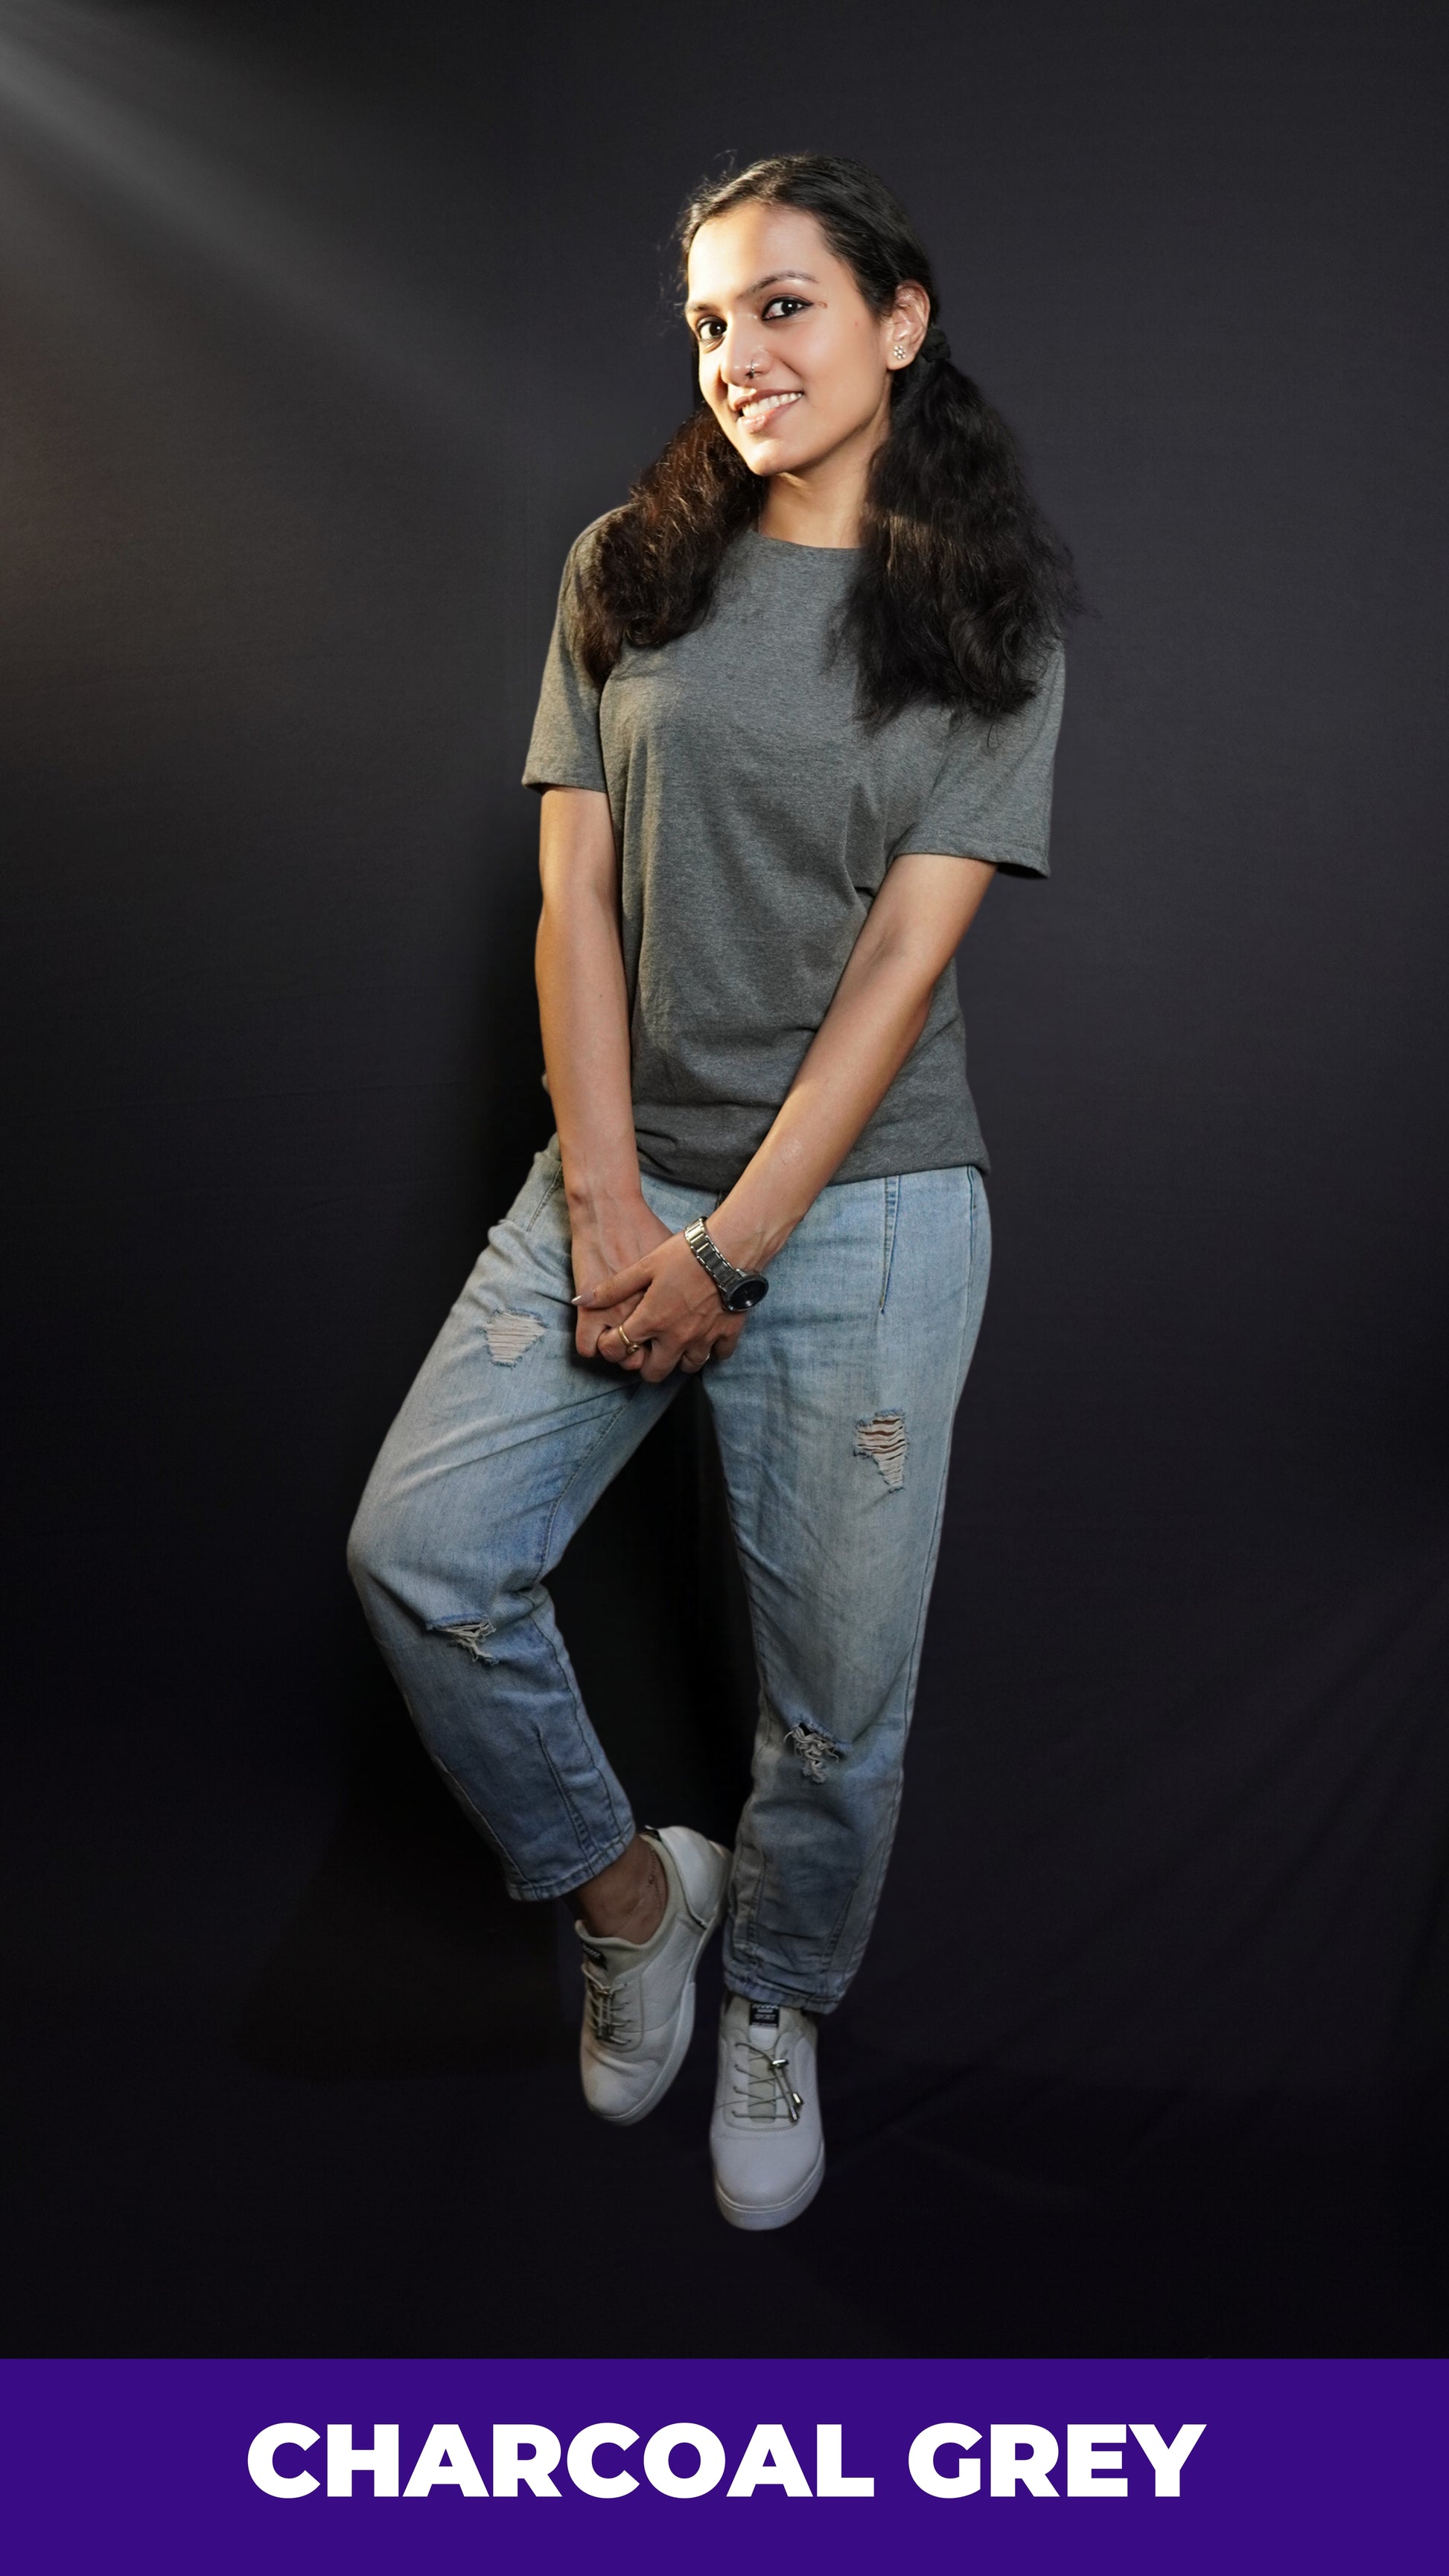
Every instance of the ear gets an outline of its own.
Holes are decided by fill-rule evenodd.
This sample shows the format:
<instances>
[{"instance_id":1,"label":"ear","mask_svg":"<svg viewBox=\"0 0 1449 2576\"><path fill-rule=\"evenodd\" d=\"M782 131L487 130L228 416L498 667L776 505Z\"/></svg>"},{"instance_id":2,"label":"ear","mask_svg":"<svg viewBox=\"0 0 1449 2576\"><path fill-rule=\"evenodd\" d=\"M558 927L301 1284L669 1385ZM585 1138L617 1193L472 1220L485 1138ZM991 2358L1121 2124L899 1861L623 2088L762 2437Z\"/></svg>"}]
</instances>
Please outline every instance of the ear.
<instances>
[{"instance_id":1,"label":"ear","mask_svg":"<svg viewBox=\"0 0 1449 2576\"><path fill-rule=\"evenodd\" d=\"M890 312L885 318L887 347L886 365L889 371L896 372L910 364L917 355L929 327L931 315L930 300L925 289L916 281L906 281L897 289ZM898 347L902 355L895 355Z\"/></svg>"}]
</instances>

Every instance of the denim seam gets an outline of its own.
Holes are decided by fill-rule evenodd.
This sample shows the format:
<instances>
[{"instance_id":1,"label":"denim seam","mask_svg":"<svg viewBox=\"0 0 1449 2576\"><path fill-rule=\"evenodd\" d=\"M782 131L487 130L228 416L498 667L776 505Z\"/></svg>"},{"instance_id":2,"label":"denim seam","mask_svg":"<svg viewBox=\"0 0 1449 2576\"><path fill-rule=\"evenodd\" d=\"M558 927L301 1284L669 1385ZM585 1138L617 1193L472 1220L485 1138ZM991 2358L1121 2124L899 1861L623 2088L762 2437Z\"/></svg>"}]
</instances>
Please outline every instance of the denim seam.
<instances>
[{"instance_id":1,"label":"denim seam","mask_svg":"<svg viewBox=\"0 0 1449 2576\"><path fill-rule=\"evenodd\" d=\"M737 1864L731 1869L729 1932L731 1950L735 1958L753 1967L758 1963L759 1952L757 1894L763 1879L764 1863L760 1853L755 1888L747 1900L742 1899L739 1890L739 1872Z\"/></svg>"},{"instance_id":2,"label":"denim seam","mask_svg":"<svg viewBox=\"0 0 1449 2576\"><path fill-rule=\"evenodd\" d=\"M900 1814L904 1785L903 1769L910 1729L909 1720L902 1712L901 1766L897 1773L891 1809L882 1826L868 1877L865 1872L852 1893L852 1906L846 1914L858 1907L862 1927L842 1966L836 1956L843 1943L848 1921L844 1915L837 1931L825 1973L839 1983L841 1996L847 1991L866 1948L877 1911ZM912 1683L908 1679L906 1698L909 1704Z\"/></svg>"},{"instance_id":3,"label":"denim seam","mask_svg":"<svg viewBox=\"0 0 1449 2576\"><path fill-rule=\"evenodd\" d=\"M431 1747L427 1746L431 1760L464 1810L475 1823L482 1837L498 1856L510 1885L519 1877L516 1863L493 1823L478 1806L461 1777ZM414 1716L413 1723L426 1746L427 1739Z\"/></svg>"},{"instance_id":4,"label":"denim seam","mask_svg":"<svg viewBox=\"0 0 1449 2576\"><path fill-rule=\"evenodd\" d=\"M550 1565L554 1532L559 1514L573 1486L604 1441L608 1438L620 1416L621 1408L612 1407L594 1440L579 1459L570 1475L555 1497L543 1538L541 1560L532 1580L541 1584ZM529 1235L563 1182L562 1159L551 1180L548 1188L524 1230Z\"/></svg>"},{"instance_id":5,"label":"denim seam","mask_svg":"<svg viewBox=\"0 0 1449 2576\"><path fill-rule=\"evenodd\" d=\"M535 1585L542 1585L551 1557L553 1536L558 1517L573 1486L620 1418L622 1407L612 1406L598 1433L555 1498L543 1538L540 1563L532 1579ZM535 1608L528 1613L552 1655L585 1754L589 1752L581 1721L585 1717L576 1684L560 1657L558 1636L541 1625ZM586 1876L596 1875L627 1849L635 1831L631 1815L626 1824L617 1826L613 1847L584 1872ZM540 1744L582 1851L586 1850L586 1840L577 1811L540 1737ZM592 1758L613 1815L617 1810L608 1786L607 1760L601 1746ZM545 1887L519 1880L519 1889L531 1895L567 1893L569 1886L581 1883L575 1880L556 1888L550 1880ZM530 1230L558 1187L562 1176L560 1168L526 1232Z\"/></svg>"},{"instance_id":6,"label":"denim seam","mask_svg":"<svg viewBox=\"0 0 1449 2576\"><path fill-rule=\"evenodd\" d=\"M874 1875L863 1914L864 1929L856 1947L856 1960L847 1962L846 1985L868 1941L894 1839L904 1790L904 1759L909 1737L914 1700L944 1516L944 1504L951 1463L952 1440L948 1438L931 1532L922 1569L922 1583L911 1653L907 1665L901 1717L903 1733L901 1763L891 1813L879 1840ZM960 1347L964 1346L970 1315L970 1287L975 1254L975 1174L968 1186L968 1253L962 1300L957 1375L960 1379Z\"/></svg>"},{"instance_id":7,"label":"denim seam","mask_svg":"<svg viewBox=\"0 0 1449 2576\"><path fill-rule=\"evenodd\" d=\"M746 1557L740 1539L729 1481L726 1476L723 1480L726 1516L740 1571L750 1625L751 1644L757 1678L760 1720L773 1711L757 1638L753 1603L750 1596ZM736 1874L732 1869L729 1898L729 1923L731 1943L736 1950L752 1958L757 1955L757 1919L753 1900L747 1910L739 1904ZM753 1753L752 1749L751 1772L751 1796L755 1786ZM705 1386L706 1399L711 1399L707 1380Z\"/></svg>"},{"instance_id":8,"label":"denim seam","mask_svg":"<svg viewBox=\"0 0 1449 2576\"><path fill-rule=\"evenodd\" d=\"M910 1730L909 1710L914 1680L918 1670L926 1604L924 1600L911 1653L907 1662L903 1709L880 1723L900 1726L902 1755L890 1811L877 1838L875 1851L861 1876L846 1893L830 1931L819 1939L814 1967L827 1980L841 1978L836 1959L852 1918L860 1909L862 1890L869 1886L864 1913L865 1932L831 2002L838 2004L849 1985L872 1926L893 1841L903 1795L903 1763ZM761 1963L757 1939L744 1952L732 1933L734 1951L756 1969ZM782 1999L764 1995L753 1999L766 2002ZM806 2004L800 2008L810 2010L817 2007Z\"/></svg>"},{"instance_id":9,"label":"denim seam","mask_svg":"<svg viewBox=\"0 0 1449 2576\"><path fill-rule=\"evenodd\" d=\"M884 1316L889 1293L901 1187L901 1175L886 1176L883 1182L884 1206L884 1231L882 1279L878 1314Z\"/></svg>"},{"instance_id":10,"label":"denim seam","mask_svg":"<svg viewBox=\"0 0 1449 2576\"><path fill-rule=\"evenodd\" d=\"M943 1521L945 1494L950 1472L952 1442L948 1440L930 1538L922 1566L922 1585L911 1652L907 1664L900 1721L902 1728L901 1763L890 1813L878 1840L872 1877L858 1881L830 1936L827 1977L839 1978L835 1957L849 1918L864 1890L868 1889L861 1912L864 1927L851 1956L847 1955L839 2000L843 1998L870 1936L893 1843L903 1797L905 1756ZM968 1185L968 1241L956 1374L960 1378L960 1353L965 1341L970 1316L970 1289L976 1249L976 1177L973 1170ZM758 1949L750 1950L751 1964L758 1962Z\"/></svg>"},{"instance_id":11,"label":"denim seam","mask_svg":"<svg viewBox=\"0 0 1449 2576\"><path fill-rule=\"evenodd\" d=\"M624 1406L618 1406L611 1410L595 1439L579 1459L567 1480L556 1495L544 1537L541 1563L533 1580L541 1583L550 1567L553 1536L558 1516L574 1485L622 1416ZM634 1399L632 1392L624 1401L630 1404Z\"/></svg>"},{"instance_id":12,"label":"denim seam","mask_svg":"<svg viewBox=\"0 0 1449 2576\"><path fill-rule=\"evenodd\" d=\"M582 1752L593 1763L606 1794L617 1833L622 1832L626 1822L632 1838L633 1818L626 1799L624 1817L620 1820L611 1789L606 1757L596 1735L592 1751L584 1728L592 1730L571 1667L562 1651L562 1641L555 1625L541 1623L536 1606L528 1613L532 1624L553 1658L563 1693L568 1703ZM573 1803L549 1756L541 1735L537 1738L571 1815L575 1816L575 1831L583 1841Z\"/></svg>"},{"instance_id":13,"label":"denim seam","mask_svg":"<svg viewBox=\"0 0 1449 2576\"><path fill-rule=\"evenodd\" d=\"M535 1739L554 1782L561 1802L570 1819L584 1864L583 1880L597 1876L610 1865L610 1859L599 1856L600 1848L591 1831L587 1830L575 1801L557 1767L541 1731L535 1728ZM632 1822L630 1831L622 1843L617 1842L621 1827L616 1828L615 1845L611 1858L617 1858L632 1838Z\"/></svg>"},{"instance_id":14,"label":"denim seam","mask_svg":"<svg viewBox=\"0 0 1449 2576\"><path fill-rule=\"evenodd\" d=\"M768 1858L761 1850L754 1891L747 1908L735 1901L735 1890L732 1882L730 1937L735 1958L756 1966L760 1959L758 1905L764 1893L769 1872ZM833 1923L817 1944L820 1965L827 1974L855 1897L854 1887L847 1892ZM762 1675L760 1697L761 1721L778 1727L788 1748L790 1732L783 1716L771 1700ZM852 1748L844 1746L836 1748L845 1756ZM772 2001L776 1998L760 1996L753 2000ZM826 1740L834 1746L836 1739L826 1736Z\"/></svg>"},{"instance_id":15,"label":"denim seam","mask_svg":"<svg viewBox=\"0 0 1449 2576\"><path fill-rule=\"evenodd\" d=\"M525 1238L531 1235L535 1227L561 1185L562 1179L562 1164L552 1176L547 1187L523 1229Z\"/></svg>"},{"instance_id":16,"label":"denim seam","mask_svg":"<svg viewBox=\"0 0 1449 2576\"><path fill-rule=\"evenodd\" d=\"M757 1643L753 1605L750 1596L745 1553L741 1543L735 1516L734 1501L727 1477L723 1479L725 1510L742 1582L750 1624L751 1644L762 1709L769 1704L766 1678ZM705 1393L709 1399L709 1388L706 1382Z\"/></svg>"}]
</instances>

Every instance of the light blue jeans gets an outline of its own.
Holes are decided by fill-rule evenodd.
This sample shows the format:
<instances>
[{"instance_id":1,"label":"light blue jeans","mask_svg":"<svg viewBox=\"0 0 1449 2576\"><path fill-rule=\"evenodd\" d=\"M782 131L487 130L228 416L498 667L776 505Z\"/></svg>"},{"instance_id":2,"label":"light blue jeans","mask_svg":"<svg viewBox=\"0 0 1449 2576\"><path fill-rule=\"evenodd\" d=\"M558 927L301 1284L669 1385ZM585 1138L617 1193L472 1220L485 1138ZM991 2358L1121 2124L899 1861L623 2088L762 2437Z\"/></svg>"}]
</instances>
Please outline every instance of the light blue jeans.
<instances>
[{"instance_id":1,"label":"light blue jeans","mask_svg":"<svg viewBox=\"0 0 1449 2576\"><path fill-rule=\"evenodd\" d=\"M736 1838L724 1961L728 1987L758 2002L827 2013L843 1996L865 1947L889 1855L943 1509L952 1427L979 1325L989 1270L989 1219L981 1173L965 1166L828 1186L769 1267L770 1288L731 1357L704 1369L750 1610L761 1689L752 1786ZM584 1517L681 1388L677 1372L659 1386L576 1354L568 1213L556 1140L537 1156L511 1211L495 1229L387 1437L352 1528L348 1559L374 1633L433 1759L496 1853L513 1896L541 1900L570 1892L625 1852L636 1822L586 1713L545 1583ZM711 1193L644 1176L645 1199L672 1232L716 1203ZM680 1696L708 1705L709 1672L680 1672Z\"/></svg>"}]
</instances>

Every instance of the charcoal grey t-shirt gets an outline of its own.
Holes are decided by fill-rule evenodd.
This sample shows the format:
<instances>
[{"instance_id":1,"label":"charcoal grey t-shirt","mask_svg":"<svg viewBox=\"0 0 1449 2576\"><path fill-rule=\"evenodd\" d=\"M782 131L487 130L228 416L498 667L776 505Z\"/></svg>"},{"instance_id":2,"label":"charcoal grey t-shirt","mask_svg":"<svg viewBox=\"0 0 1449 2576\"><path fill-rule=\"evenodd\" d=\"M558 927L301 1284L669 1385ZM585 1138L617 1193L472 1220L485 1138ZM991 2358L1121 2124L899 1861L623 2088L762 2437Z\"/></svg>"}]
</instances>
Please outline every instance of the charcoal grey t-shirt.
<instances>
[{"instance_id":1,"label":"charcoal grey t-shirt","mask_svg":"<svg viewBox=\"0 0 1449 2576\"><path fill-rule=\"evenodd\" d=\"M599 692L570 649L571 607L588 529L569 551L524 781L607 791L621 858L623 949L631 1012L633 1110L641 1165L657 1175L714 1191L727 1191L760 1144L828 1007L872 901L894 857L913 852L980 857L1004 870L1046 875L1052 765L1063 694L1063 656L1055 650L1037 694L1020 713L992 722L916 705L872 733L855 714L855 673L848 653L831 650L831 626L857 563L853 550L817 549L745 533L727 551L711 612L698 628L657 649L627 648ZM936 984L922 1036L834 1178L849 1180L988 1161L966 1081L964 1034L952 965Z\"/></svg>"}]
</instances>

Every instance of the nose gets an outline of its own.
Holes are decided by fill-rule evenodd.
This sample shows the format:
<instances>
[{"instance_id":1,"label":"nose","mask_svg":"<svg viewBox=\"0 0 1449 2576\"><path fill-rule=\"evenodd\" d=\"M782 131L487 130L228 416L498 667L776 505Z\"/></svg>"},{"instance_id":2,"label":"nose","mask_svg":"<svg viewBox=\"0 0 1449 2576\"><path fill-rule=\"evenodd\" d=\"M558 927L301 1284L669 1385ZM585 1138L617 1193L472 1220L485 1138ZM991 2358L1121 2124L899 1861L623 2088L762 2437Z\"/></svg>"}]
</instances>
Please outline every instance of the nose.
<instances>
[{"instance_id":1,"label":"nose","mask_svg":"<svg viewBox=\"0 0 1449 2576\"><path fill-rule=\"evenodd\" d=\"M736 330L733 325L728 325L724 342L717 343L714 352L723 380L731 385L742 386L753 381L765 369L766 353L760 343L757 329Z\"/></svg>"}]
</instances>

